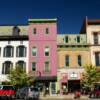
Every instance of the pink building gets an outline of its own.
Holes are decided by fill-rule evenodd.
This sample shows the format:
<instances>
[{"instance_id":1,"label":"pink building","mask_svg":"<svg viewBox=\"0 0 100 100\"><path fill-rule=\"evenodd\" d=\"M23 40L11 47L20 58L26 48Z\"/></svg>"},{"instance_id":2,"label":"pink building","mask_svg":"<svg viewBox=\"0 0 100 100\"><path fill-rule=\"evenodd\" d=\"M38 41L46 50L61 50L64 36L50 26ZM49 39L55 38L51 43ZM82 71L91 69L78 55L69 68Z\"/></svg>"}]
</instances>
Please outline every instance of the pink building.
<instances>
[{"instance_id":1,"label":"pink building","mask_svg":"<svg viewBox=\"0 0 100 100\"><path fill-rule=\"evenodd\" d=\"M56 90L56 83L55 85L57 78L57 47L56 43L57 33L57 19L29 19L29 32L28 30L29 36L29 68L31 74L32 72L34 75L34 71L37 78L36 79L36 86L37 84L40 88L42 93L43 89L48 94L54 94Z\"/></svg>"}]
</instances>

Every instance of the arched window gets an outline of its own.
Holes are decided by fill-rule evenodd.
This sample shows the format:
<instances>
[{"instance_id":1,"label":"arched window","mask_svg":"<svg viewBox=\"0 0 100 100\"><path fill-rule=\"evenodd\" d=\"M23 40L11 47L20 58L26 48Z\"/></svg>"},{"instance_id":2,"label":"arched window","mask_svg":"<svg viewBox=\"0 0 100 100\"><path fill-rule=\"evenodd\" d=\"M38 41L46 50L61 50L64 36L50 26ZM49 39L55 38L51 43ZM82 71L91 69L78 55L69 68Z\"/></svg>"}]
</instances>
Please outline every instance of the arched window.
<instances>
[{"instance_id":1,"label":"arched window","mask_svg":"<svg viewBox=\"0 0 100 100\"><path fill-rule=\"evenodd\" d=\"M37 54L37 48L38 47L34 46L32 48L32 56L36 56Z\"/></svg>"},{"instance_id":2,"label":"arched window","mask_svg":"<svg viewBox=\"0 0 100 100\"><path fill-rule=\"evenodd\" d=\"M23 61L19 61L16 63L17 67L22 67L23 70L26 71L26 63Z\"/></svg>"},{"instance_id":3,"label":"arched window","mask_svg":"<svg viewBox=\"0 0 100 100\"><path fill-rule=\"evenodd\" d=\"M12 61L7 61L3 63L2 70L2 74L10 74L10 71L13 65L11 62Z\"/></svg>"},{"instance_id":4,"label":"arched window","mask_svg":"<svg viewBox=\"0 0 100 100\"><path fill-rule=\"evenodd\" d=\"M4 57L13 57L14 53L14 47L9 45L10 46L6 46L4 49Z\"/></svg>"},{"instance_id":5,"label":"arched window","mask_svg":"<svg viewBox=\"0 0 100 100\"><path fill-rule=\"evenodd\" d=\"M14 26L13 28L12 35L15 36L19 36L20 30L17 26Z\"/></svg>"},{"instance_id":6,"label":"arched window","mask_svg":"<svg viewBox=\"0 0 100 100\"><path fill-rule=\"evenodd\" d=\"M82 64L81 59L81 55L78 55L78 65L81 66Z\"/></svg>"},{"instance_id":7,"label":"arched window","mask_svg":"<svg viewBox=\"0 0 100 100\"><path fill-rule=\"evenodd\" d=\"M22 45L20 47L19 45L16 49L16 56L19 57L26 57L26 47Z\"/></svg>"}]
</instances>

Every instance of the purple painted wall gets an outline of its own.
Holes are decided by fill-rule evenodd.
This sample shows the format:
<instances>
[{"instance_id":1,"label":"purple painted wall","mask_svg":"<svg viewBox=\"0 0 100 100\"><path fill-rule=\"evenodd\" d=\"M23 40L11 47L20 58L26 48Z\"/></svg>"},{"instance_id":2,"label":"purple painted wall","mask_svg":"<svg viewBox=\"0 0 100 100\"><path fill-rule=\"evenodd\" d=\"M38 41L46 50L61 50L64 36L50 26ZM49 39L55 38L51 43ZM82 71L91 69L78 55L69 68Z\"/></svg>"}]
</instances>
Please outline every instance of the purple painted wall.
<instances>
[{"instance_id":1,"label":"purple painted wall","mask_svg":"<svg viewBox=\"0 0 100 100\"><path fill-rule=\"evenodd\" d=\"M28 31L29 35L29 69L31 72L32 66L32 62L35 61L37 62L36 70L40 72L41 72L41 76L57 76L57 47L56 43L57 31L57 27L56 22L54 23L31 23L29 26L29 33ZM44 62L48 60L49 62L50 60L50 73L44 73ZM49 46L50 48L50 54L47 58L44 54L44 50L45 46ZM32 56L32 47L35 46L37 47L37 54L34 58L34 56ZM37 33L35 36L33 33L33 28L36 28L37 29ZM49 28L49 32L48 36L46 33L45 35L45 29L48 28Z\"/></svg>"}]
</instances>

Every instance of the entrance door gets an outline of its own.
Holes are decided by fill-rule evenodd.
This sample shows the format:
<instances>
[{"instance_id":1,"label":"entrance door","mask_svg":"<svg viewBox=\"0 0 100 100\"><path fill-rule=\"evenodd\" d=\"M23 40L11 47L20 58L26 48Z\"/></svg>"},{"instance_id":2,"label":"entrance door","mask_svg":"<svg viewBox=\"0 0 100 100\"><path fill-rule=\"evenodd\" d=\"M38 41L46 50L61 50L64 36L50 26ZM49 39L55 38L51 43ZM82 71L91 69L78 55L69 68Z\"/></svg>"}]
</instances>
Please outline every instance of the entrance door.
<instances>
[{"instance_id":1,"label":"entrance door","mask_svg":"<svg viewBox=\"0 0 100 100\"><path fill-rule=\"evenodd\" d=\"M80 90L80 80L68 80L68 91L71 92L75 92L76 90Z\"/></svg>"},{"instance_id":2,"label":"entrance door","mask_svg":"<svg viewBox=\"0 0 100 100\"><path fill-rule=\"evenodd\" d=\"M67 87L67 83L62 83L62 92L63 94L67 94L68 90Z\"/></svg>"}]
</instances>

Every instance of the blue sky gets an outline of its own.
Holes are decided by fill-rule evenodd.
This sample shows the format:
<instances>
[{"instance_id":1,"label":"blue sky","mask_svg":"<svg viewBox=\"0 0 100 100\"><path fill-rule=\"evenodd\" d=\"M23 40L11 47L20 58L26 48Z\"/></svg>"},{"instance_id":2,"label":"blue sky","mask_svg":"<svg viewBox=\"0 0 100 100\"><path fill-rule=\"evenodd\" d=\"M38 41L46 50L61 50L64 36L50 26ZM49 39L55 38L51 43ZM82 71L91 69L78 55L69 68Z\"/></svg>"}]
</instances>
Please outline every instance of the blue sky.
<instances>
[{"instance_id":1,"label":"blue sky","mask_svg":"<svg viewBox=\"0 0 100 100\"><path fill-rule=\"evenodd\" d=\"M30 18L58 18L58 33L79 33L80 29L82 25L83 20L85 17L86 16L91 19L99 19L100 17L100 0L0 0L0 24L26 24L29 17Z\"/></svg>"}]
</instances>

